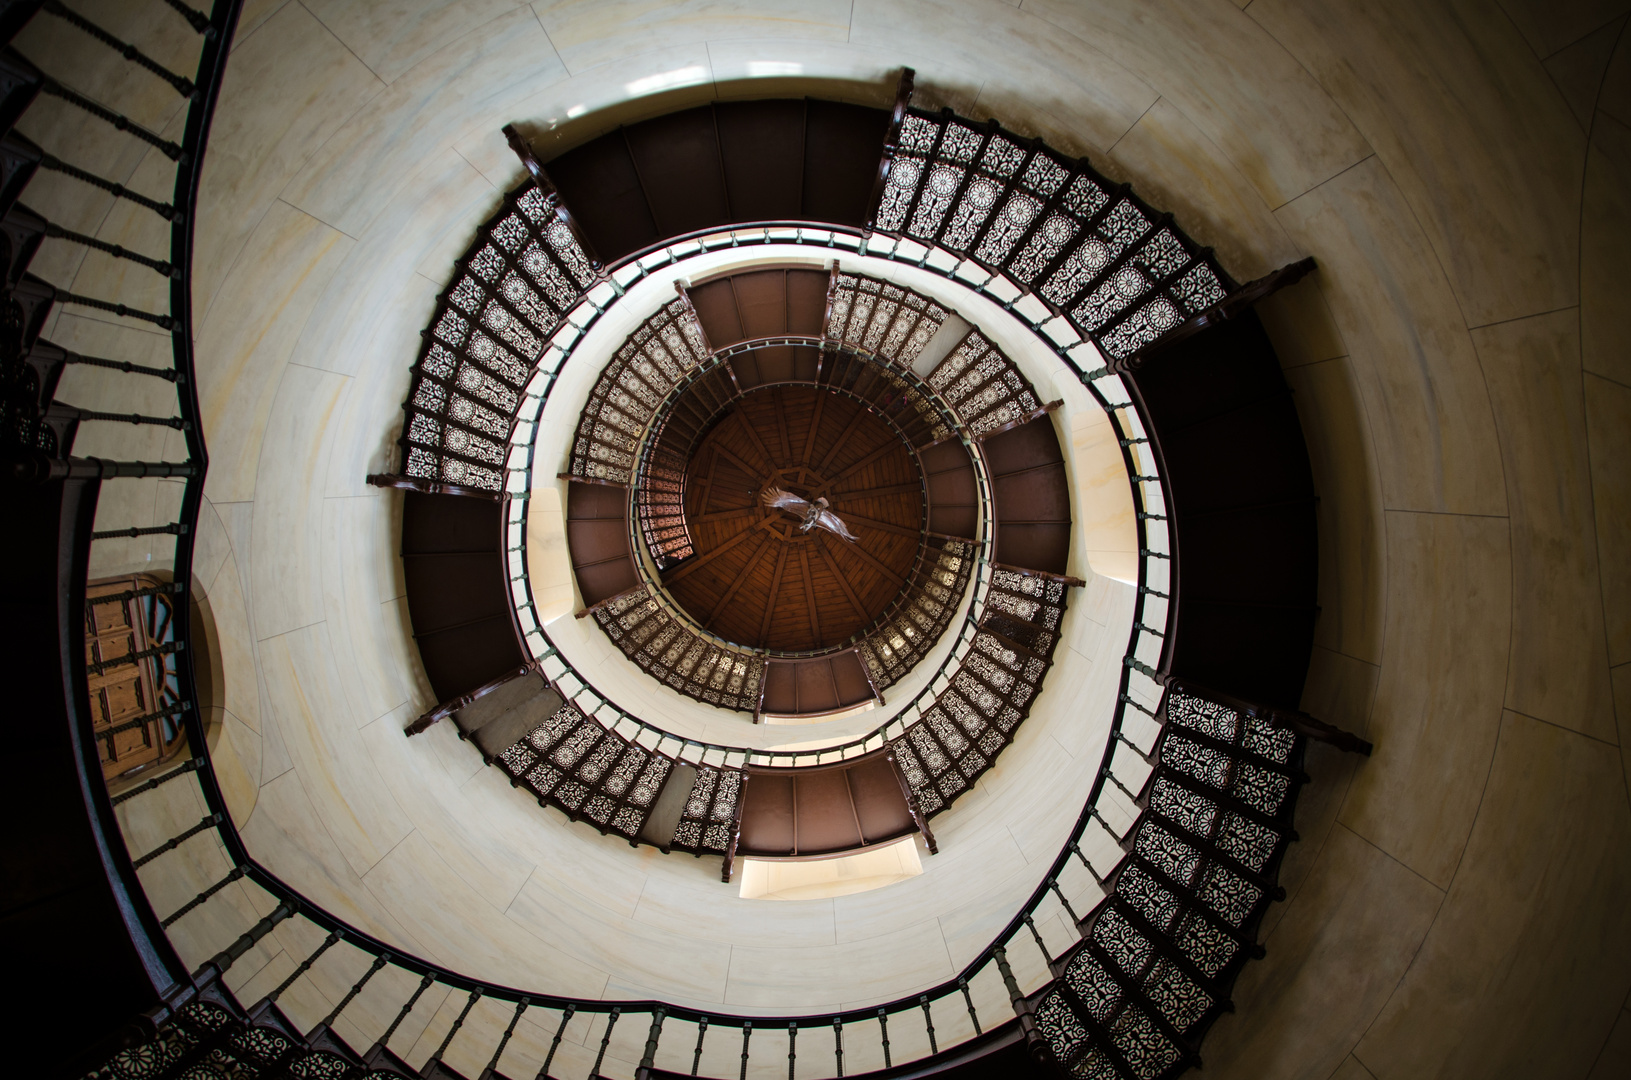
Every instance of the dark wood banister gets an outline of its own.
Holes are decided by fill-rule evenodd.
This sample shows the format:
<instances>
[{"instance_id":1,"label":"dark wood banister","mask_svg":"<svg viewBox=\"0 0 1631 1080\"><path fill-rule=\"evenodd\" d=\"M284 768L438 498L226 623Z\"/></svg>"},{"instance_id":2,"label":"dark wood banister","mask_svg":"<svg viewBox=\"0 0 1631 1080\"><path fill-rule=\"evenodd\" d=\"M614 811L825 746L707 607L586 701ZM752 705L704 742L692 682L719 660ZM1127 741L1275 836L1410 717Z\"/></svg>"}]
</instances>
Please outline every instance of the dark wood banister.
<instances>
[{"instance_id":1,"label":"dark wood banister","mask_svg":"<svg viewBox=\"0 0 1631 1080\"><path fill-rule=\"evenodd\" d=\"M880 162L869 199L865 220L864 233L869 236L873 231L877 213L893 162L898 151L901 132L911 103L915 87L915 69L903 66L897 84L895 99L884 140Z\"/></svg>"},{"instance_id":2,"label":"dark wood banister","mask_svg":"<svg viewBox=\"0 0 1631 1080\"><path fill-rule=\"evenodd\" d=\"M425 712L404 728L404 735L409 737L422 733L442 719L468 707L478 700L512 681L537 671L536 662L507 671L484 684L440 704Z\"/></svg>"},{"instance_id":3,"label":"dark wood banister","mask_svg":"<svg viewBox=\"0 0 1631 1080\"><path fill-rule=\"evenodd\" d=\"M507 124L501 129L511 149L515 152L558 219L565 224L587 257L594 272L603 275L606 271L605 265L596 252L528 142L514 124Z\"/></svg>"},{"instance_id":4,"label":"dark wood banister","mask_svg":"<svg viewBox=\"0 0 1631 1080\"><path fill-rule=\"evenodd\" d=\"M382 488L411 491L423 494L465 496L499 502L502 494L498 491L453 484L422 478L393 474L368 474L365 479L368 485Z\"/></svg>"}]
</instances>

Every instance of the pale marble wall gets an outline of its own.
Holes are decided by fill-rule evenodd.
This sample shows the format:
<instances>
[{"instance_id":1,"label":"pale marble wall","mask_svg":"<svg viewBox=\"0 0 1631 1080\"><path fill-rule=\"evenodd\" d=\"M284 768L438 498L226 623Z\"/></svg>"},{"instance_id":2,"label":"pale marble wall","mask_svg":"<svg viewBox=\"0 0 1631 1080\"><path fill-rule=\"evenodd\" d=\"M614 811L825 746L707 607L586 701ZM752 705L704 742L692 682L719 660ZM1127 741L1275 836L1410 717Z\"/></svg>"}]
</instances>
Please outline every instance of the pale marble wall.
<instances>
[{"instance_id":1,"label":"pale marble wall","mask_svg":"<svg viewBox=\"0 0 1631 1080\"><path fill-rule=\"evenodd\" d=\"M1003 787L1019 769L1085 769L1085 760L1026 753L1026 740L1091 739L1091 731L1046 720L1121 644L1085 643L1052 675L1037 718L976 795L947 815L945 852L909 883L813 908L802 951L756 915L736 915L731 942L687 932L697 910L732 911L706 867L618 849L523 802L442 728L409 744L396 728L428 700L405 625L389 496L364 488L361 476L386 464L417 334L470 227L519 175L497 128L521 120L553 149L606 125L720 95L813 91L882 103L897 65L916 66L922 101L988 115L1081 152L1171 210L1243 279L1308 253L1322 271L1264 307L1305 424L1321 495L1322 612L1305 706L1377 741L1365 762L1317 750L1284 879L1291 898L1270 913L1266 960L1249 967L1204 1051L1209 1072L1253 1077L1620 1076L1631 1070L1631 914L1623 900L1631 881L1631 468L1631 341L1624 318L1631 207L1631 50L1623 0L1408 2L1273 0L778 3L257 3L246 11L206 168L197 250L200 374L213 458L206 529L211 604L251 629L225 668L241 778L233 801L251 847L302 888L376 933L461 967L534 985L639 993L618 956L664 955L643 988L690 999L814 1007L840 981L858 995L933 981L989 937L1006 908L974 899L925 926L910 892L988 841L1012 852L978 869L1024 892L1059 837L1033 827L1058 815ZM178 103L160 83L110 71L91 44L47 23L23 35L24 52L72 56L82 86L156 129L176 130ZM39 142L83 146L79 163L164 195L154 157L47 102L28 121ZM29 192L35 208L134 247L161 243L152 223L63 184ZM52 242L37 265L56 283L137 303L156 294L141 274ZM186 37L131 0L83 0L83 11L167 61L186 54ZM124 359L163 351L147 330L74 312L48 331ZM341 948L284 999L302 1020L318 1017L363 963ZM265 898L247 889L181 924L199 951L219 945ZM163 520L164 486L126 483L103 500L101 521L125 525ZM316 941L293 925L234 976L269 987ZM509 1010L484 1002L449 1055L456 1068L478 1070ZM396 1043L428 1054L463 1002L438 994L424 1000ZM504 1061L512 1073L541 1056L555 1018L528 1016ZM376 1032L407 990L380 979L347 1015ZM604 1020L571 1026L565 1069L588 1069ZM63 397L87 405L133 392L77 371ZM98 547L98 566L126 569L167 546ZM613 1038L614 1073L637 1058L642 1024L622 1023ZM786 1034L758 1033L754 1060L779 1070ZM730 1070L739 1042L718 1031L703 1069ZM123 429L95 435L110 456L149 449Z\"/></svg>"}]
</instances>

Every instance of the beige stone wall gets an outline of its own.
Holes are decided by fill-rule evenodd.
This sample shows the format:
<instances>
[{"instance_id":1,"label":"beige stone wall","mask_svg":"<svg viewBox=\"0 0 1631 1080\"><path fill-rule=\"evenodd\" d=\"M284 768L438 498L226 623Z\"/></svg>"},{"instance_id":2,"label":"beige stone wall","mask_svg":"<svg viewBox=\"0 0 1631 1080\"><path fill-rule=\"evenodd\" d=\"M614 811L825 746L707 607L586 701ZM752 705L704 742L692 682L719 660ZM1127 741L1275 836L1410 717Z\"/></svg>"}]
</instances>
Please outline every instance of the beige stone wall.
<instances>
[{"instance_id":1,"label":"beige stone wall","mask_svg":"<svg viewBox=\"0 0 1631 1080\"><path fill-rule=\"evenodd\" d=\"M505 917L651 948L636 919L610 923L539 880L611 880L599 907L624 914L648 903L625 870L662 857L611 848L520 801L444 731L407 744L396 729L425 703L393 561L392 500L361 482L387 462L418 332L470 228L520 175L497 130L519 120L548 148L582 139L607 123L721 95L818 92L881 102L898 64L917 67L921 101L990 116L1090 156L1215 247L1238 279L1313 254L1321 272L1263 308L1304 420L1320 495L1322 613L1306 707L1377 742L1364 762L1316 751L1263 962L1249 966L1204 1050L1208 1074L1255 1077L1611 1077L1631 1073L1631 815L1626 794L1631 715L1631 350L1625 254L1631 235L1631 47L1622 0L1483 3L1333 0L1097 0L543 4L255 0L245 12L206 167L196 255L200 385L213 457L198 572L220 621L248 629L223 657L238 764L232 803L251 846L291 880L373 931L469 971L539 964L539 984L593 984L612 996L638 990L607 975L617 950L572 956L502 931ZM80 86L157 130L179 131L179 102L161 83L109 68L75 31L42 23L22 36L26 54L73 57ZM652 986L684 996L772 993L791 970L820 981L835 970L743 939L736 953L669 954L671 974L710 973L710 986ZM164 196L160 162L47 101L24 124L47 147L83 146L78 163ZM158 254L166 230L142 211L44 184L28 199L64 224ZM52 242L37 265L57 285L157 304L156 277ZM81 9L165 61L191 54L185 29L131 0L81 0ZM144 330L74 313L47 330L61 343L143 362L166 347ZM134 483L103 499L100 527L164 521L174 494ZM62 397L88 407L133 407L130 385L75 372ZM292 928L241 975L270 984L314 943ZM820 916L834 942L893 925L886 889L853 917ZM540 836L527 857L460 823L483 813ZM1013 860L987 872L1035 875L1053 849L1015 828ZM169 549L141 541L97 548L102 569L138 568ZM81 451L127 457L161 451L121 431L89 433ZM987 921L938 920L942 942L990 935ZM229 918L199 914L199 949L230 936ZM527 1020L512 1051L525 1061L551 1034ZM970 799L950 816L989 831L987 800ZM581 1024L569 1040L586 1070L600 1029ZM406 985L360 1000L359 1016L385 1015ZM361 971L353 956L322 976L326 993ZM1099 647L1082 642L1074 678L1093 679ZM470 1024L497 1031L508 1010L485 1003ZM443 1002L425 1038L445 1030L458 1000ZM247 889L228 901L247 910L265 899ZM1043 699L1071 692L1063 670Z\"/></svg>"}]
</instances>

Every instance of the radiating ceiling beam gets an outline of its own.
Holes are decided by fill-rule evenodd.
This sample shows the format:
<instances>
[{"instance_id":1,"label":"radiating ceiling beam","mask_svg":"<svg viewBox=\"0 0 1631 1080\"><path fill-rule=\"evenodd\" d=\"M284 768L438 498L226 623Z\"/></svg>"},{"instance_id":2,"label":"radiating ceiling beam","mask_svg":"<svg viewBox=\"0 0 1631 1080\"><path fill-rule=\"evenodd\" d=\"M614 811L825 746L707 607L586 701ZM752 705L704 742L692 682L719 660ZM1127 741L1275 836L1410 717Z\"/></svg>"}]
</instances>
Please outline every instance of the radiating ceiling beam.
<instances>
[{"instance_id":1,"label":"radiating ceiling beam","mask_svg":"<svg viewBox=\"0 0 1631 1080\"><path fill-rule=\"evenodd\" d=\"M893 569L887 566L873 556L860 544L846 544L841 549L860 558L897 585L904 587L906 583L905 579Z\"/></svg>"},{"instance_id":2,"label":"radiating ceiling beam","mask_svg":"<svg viewBox=\"0 0 1631 1080\"><path fill-rule=\"evenodd\" d=\"M753 573L759 559L774 538L773 534L767 533L748 557L741 573L735 578L730 586L702 623L703 628L708 629L720 612L724 611Z\"/></svg>"},{"instance_id":3,"label":"radiating ceiling beam","mask_svg":"<svg viewBox=\"0 0 1631 1080\"><path fill-rule=\"evenodd\" d=\"M762 647L767 640L771 621L779 591L789 545L778 545L778 554L770 585L766 597L766 604L757 641L758 645Z\"/></svg>"},{"instance_id":4,"label":"radiating ceiling beam","mask_svg":"<svg viewBox=\"0 0 1631 1080\"><path fill-rule=\"evenodd\" d=\"M824 494L835 486L899 447L897 442L891 439L848 467L811 493L812 500Z\"/></svg>"},{"instance_id":5,"label":"radiating ceiling beam","mask_svg":"<svg viewBox=\"0 0 1631 1080\"><path fill-rule=\"evenodd\" d=\"M842 519L848 522L856 522L874 529L884 532L916 538L921 536L921 530L882 521L846 511L842 515Z\"/></svg>"},{"instance_id":6,"label":"radiating ceiling beam","mask_svg":"<svg viewBox=\"0 0 1631 1080\"><path fill-rule=\"evenodd\" d=\"M665 586L671 586L733 549L756 530L766 527L773 518L767 513L759 521L737 533L720 545L705 554L696 556L681 563L662 579Z\"/></svg>"},{"instance_id":7,"label":"radiating ceiling beam","mask_svg":"<svg viewBox=\"0 0 1631 1080\"><path fill-rule=\"evenodd\" d=\"M747 419L744 408L738 407L733 414L761 457L763 461L773 468L775 467L775 460L763 443L753 424Z\"/></svg>"},{"instance_id":8,"label":"radiating ceiling beam","mask_svg":"<svg viewBox=\"0 0 1631 1080\"><path fill-rule=\"evenodd\" d=\"M834 561L829 550L827 537L823 534L818 541L818 553L838 583L851 608L863 622L869 620L869 614L857 597L846 576L838 567Z\"/></svg>"},{"instance_id":9,"label":"radiating ceiling beam","mask_svg":"<svg viewBox=\"0 0 1631 1080\"><path fill-rule=\"evenodd\" d=\"M898 494L920 494L925 486L922 482L891 485L843 492L832 492L829 497L834 500L842 500L860 498L879 497Z\"/></svg>"},{"instance_id":10,"label":"radiating ceiling beam","mask_svg":"<svg viewBox=\"0 0 1631 1080\"><path fill-rule=\"evenodd\" d=\"M819 647L822 639L815 595L808 557L808 546L800 546L799 553L801 571L807 606L807 614L812 634L812 648Z\"/></svg>"},{"instance_id":11,"label":"radiating ceiling beam","mask_svg":"<svg viewBox=\"0 0 1631 1080\"><path fill-rule=\"evenodd\" d=\"M823 393L816 395L812 418L809 430L802 453L799 459L800 463L805 464L809 463L820 427L825 402L830 395Z\"/></svg>"},{"instance_id":12,"label":"radiating ceiling beam","mask_svg":"<svg viewBox=\"0 0 1631 1080\"><path fill-rule=\"evenodd\" d=\"M827 453L814 471L824 474L839 451L846 443L848 438L867 410L862 406L857 406L856 410Z\"/></svg>"}]
</instances>

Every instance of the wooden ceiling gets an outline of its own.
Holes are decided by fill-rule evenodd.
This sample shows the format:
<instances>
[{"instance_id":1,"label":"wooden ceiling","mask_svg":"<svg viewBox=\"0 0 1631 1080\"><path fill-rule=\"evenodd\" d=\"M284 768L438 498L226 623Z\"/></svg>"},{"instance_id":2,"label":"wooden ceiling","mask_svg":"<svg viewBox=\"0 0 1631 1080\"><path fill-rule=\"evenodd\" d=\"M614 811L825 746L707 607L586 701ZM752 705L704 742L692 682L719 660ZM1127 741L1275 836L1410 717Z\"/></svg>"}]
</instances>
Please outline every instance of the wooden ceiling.
<instances>
[{"instance_id":1,"label":"wooden ceiling","mask_svg":"<svg viewBox=\"0 0 1631 1080\"><path fill-rule=\"evenodd\" d=\"M815 650L839 646L878 617L904 588L920 547L923 525L923 477L915 454L882 418L849 397L819 386L785 385L753 391L742 397L699 443L686 468L685 514L696 554L663 575L669 594L710 632L745 646L785 651ZM760 492L774 485L811 500L825 495L859 541L852 545L820 529L802 534L793 515L761 506Z\"/></svg>"}]
</instances>

